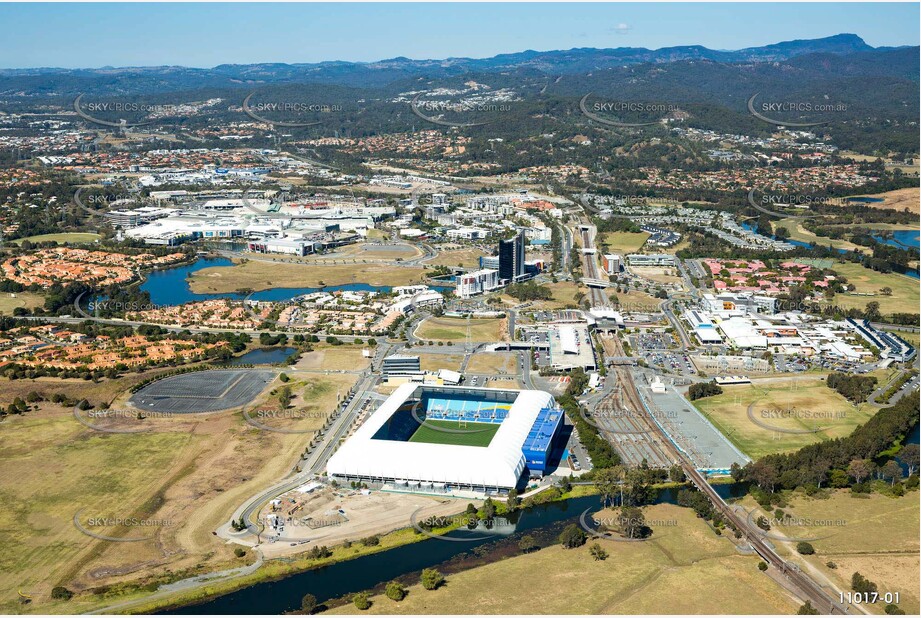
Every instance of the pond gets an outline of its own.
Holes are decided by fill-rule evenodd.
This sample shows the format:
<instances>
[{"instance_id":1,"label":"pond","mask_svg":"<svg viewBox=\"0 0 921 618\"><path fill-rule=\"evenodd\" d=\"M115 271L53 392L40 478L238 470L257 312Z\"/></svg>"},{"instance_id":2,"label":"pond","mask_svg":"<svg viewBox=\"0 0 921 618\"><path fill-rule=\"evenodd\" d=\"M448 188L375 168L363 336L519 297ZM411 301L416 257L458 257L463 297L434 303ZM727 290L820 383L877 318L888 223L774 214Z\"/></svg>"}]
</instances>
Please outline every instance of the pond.
<instances>
[{"instance_id":1,"label":"pond","mask_svg":"<svg viewBox=\"0 0 921 618\"><path fill-rule=\"evenodd\" d=\"M228 362L229 365L268 365L283 364L296 350L296 348L290 347L271 347L267 348L260 348L252 350Z\"/></svg>"}]
</instances>

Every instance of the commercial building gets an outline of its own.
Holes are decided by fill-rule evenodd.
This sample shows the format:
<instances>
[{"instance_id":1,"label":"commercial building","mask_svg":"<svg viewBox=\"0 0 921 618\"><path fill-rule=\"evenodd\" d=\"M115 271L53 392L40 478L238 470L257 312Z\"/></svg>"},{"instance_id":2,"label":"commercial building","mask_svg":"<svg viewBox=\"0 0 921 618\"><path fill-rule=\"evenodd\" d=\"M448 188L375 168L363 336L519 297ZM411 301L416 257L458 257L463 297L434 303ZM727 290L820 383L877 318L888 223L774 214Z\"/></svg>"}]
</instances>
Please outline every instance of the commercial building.
<instances>
[{"instance_id":1,"label":"commercial building","mask_svg":"<svg viewBox=\"0 0 921 618\"><path fill-rule=\"evenodd\" d=\"M661 266L672 267L676 266L676 259L674 255L666 254L628 254L626 257L628 265L641 267L648 266Z\"/></svg>"},{"instance_id":2,"label":"commercial building","mask_svg":"<svg viewBox=\"0 0 921 618\"><path fill-rule=\"evenodd\" d=\"M459 298L467 298L492 291L500 287L499 271L491 269L483 269L470 273L466 273L458 276L456 292Z\"/></svg>"},{"instance_id":3,"label":"commercial building","mask_svg":"<svg viewBox=\"0 0 921 618\"><path fill-rule=\"evenodd\" d=\"M726 292L715 294L703 294L700 305L703 310L714 312L725 312L729 314L743 315L748 314L760 314L773 315L776 311L777 299L771 296L757 295L749 292L735 293Z\"/></svg>"},{"instance_id":4,"label":"commercial building","mask_svg":"<svg viewBox=\"0 0 921 618\"><path fill-rule=\"evenodd\" d=\"M621 272L622 268L622 259L620 255L614 254L602 254L602 266L606 273L610 275L615 275Z\"/></svg>"},{"instance_id":5,"label":"commercial building","mask_svg":"<svg viewBox=\"0 0 921 618\"><path fill-rule=\"evenodd\" d=\"M400 386L355 432L328 461L327 470L329 477L343 483L354 482L379 483L386 489L443 494L458 490L498 495L518 486L530 475L540 476L547 471L547 462L562 425L562 414L549 393L533 390L514 390L422 385L408 383Z\"/></svg>"},{"instance_id":6,"label":"commercial building","mask_svg":"<svg viewBox=\"0 0 921 618\"><path fill-rule=\"evenodd\" d=\"M405 375L421 373L420 357L416 356L394 354L383 359L381 373L384 378L394 375Z\"/></svg>"},{"instance_id":7,"label":"commercial building","mask_svg":"<svg viewBox=\"0 0 921 618\"><path fill-rule=\"evenodd\" d=\"M294 255L302 257L314 252L316 248L316 243L310 240L282 237L284 238L271 238L259 241L255 241L249 242L247 246L249 251L259 253L274 253Z\"/></svg>"},{"instance_id":8,"label":"commercial building","mask_svg":"<svg viewBox=\"0 0 921 618\"><path fill-rule=\"evenodd\" d=\"M488 234L488 231L482 228L468 227L462 227L460 228L448 230L446 234L449 239L456 240L478 240L486 238Z\"/></svg>"},{"instance_id":9,"label":"commercial building","mask_svg":"<svg viewBox=\"0 0 921 618\"><path fill-rule=\"evenodd\" d=\"M561 324L559 325L551 325L549 329L549 341L550 345L549 364L554 370L570 370L579 367L589 371L597 369L594 347L590 337L588 326L584 324Z\"/></svg>"},{"instance_id":10,"label":"commercial building","mask_svg":"<svg viewBox=\"0 0 921 618\"><path fill-rule=\"evenodd\" d=\"M519 232L516 236L510 239L499 241L499 280L512 283L524 279L526 275L525 264L525 236L523 232Z\"/></svg>"},{"instance_id":11,"label":"commercial building","mask_svg":"<svg viewBox=\"0 0 921 618\"><path fill-rule=\"evenodd\" d=\"M146 206L130 210L115 210L107 212L104 216L109 219L112 225L120 227L124 229L132 228L149 223L155 220L167 217L177 212L173 209Z\"/></svg>"},{"instance_id":12,"label":"commercial building","mask_svg":"<svg viewBox=\"0 0 921 618\"><path fill-rule=\"evenodd\" d=\"M688 309L682 316L689 324L696 337L697 337L701 344L718 344L722 343L722 338L715 328L713 323L709 317L700 311Z\"/></svg>"}]
</instances>

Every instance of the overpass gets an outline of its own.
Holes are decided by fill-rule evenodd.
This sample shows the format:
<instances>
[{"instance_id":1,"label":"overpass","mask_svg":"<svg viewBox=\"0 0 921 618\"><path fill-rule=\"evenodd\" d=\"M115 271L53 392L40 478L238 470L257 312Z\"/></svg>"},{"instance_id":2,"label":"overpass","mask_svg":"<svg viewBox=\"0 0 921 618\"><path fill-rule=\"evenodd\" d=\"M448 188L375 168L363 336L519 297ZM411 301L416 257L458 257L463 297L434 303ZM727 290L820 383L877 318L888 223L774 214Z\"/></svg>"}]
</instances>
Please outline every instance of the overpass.
<instances>
[{"instance_id":1,"label":"overpass","mask_svg":"<svg viewBox=\"0 0 921 618\"><path fill-rule=\"evenodd\" d=\"M587 277L582 277L581 282L590 287L609 288L611 285L610 281L604 279Z\"/></svg>"},{"instance_id":2,"label":"overpass","mask_svg":"<svg viewBox=\"0 0 921 618\"><path fill-rule=\"evenodd\" d=\"M504 350L526 350L533 349L548 350L551 345L547 342L535 342L514 341L510 342L501 342L484 346L481 350L492 352Z\"/></svg>"},{"instance_id":3,"label":"overpass","mask_svg":"<svg viewBox=\"0 0 921 618\"><path fill-rule=\"evenodd\" d=\"M637 366L637 359L633 357L623 356L605 356L604 359L605 365L630 366Z\"/></svg>"}]
</instances>

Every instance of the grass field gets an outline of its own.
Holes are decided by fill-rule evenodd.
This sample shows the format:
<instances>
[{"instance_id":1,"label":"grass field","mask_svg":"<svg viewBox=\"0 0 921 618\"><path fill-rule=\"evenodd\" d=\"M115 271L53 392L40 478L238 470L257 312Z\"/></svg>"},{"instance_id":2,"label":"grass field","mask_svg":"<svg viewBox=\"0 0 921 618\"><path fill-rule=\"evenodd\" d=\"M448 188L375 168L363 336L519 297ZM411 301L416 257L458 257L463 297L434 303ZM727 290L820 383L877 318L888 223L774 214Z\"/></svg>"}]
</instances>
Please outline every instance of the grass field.
<instances>
[{"instance_id":1,"label":"grass field","mask_svg":"<svg viewBox=\"0 0 921 618\"><path fill-rule=\"evenodd\" d=\"M793 614L798 606L777 583L757 569L758 557L739 555L730 540L716 536L691 510L669 505L657 505L644 509L646 520L673 521L673 526L654 528L653 538L647 542L623 543L605 540L596 541L610 553L605 561L595 561L588 551L593 539L581 548L567 549L555 545L527 554L519 555L447 576L446 584L433 591L427 591L418 584L412 585L406 598L398 604L380 594L373 596L369 614L441 614L454 609L465 613L494 615L521 614L563 615L580 614L600 615L613 614ZM359 613L352 603L330 611L335 614ZM731 594L723 594L722 582L731 582Z\"/></svg>"},{"instance_id":2,"label":"grass field","mask_svg":"<svg viewBox=\"0 0 921 618\"><path fill-rule=\"evenodd\" d=\"M62 233L38 235L15 240L10 242L18 245L27 240L33 243L56 241L60 244L67 243L84 243L95 242L101 238L100 234L92 233L86 233L74 232L72 233Z\"/></svg>"},{"instance_id":3,"label":"grass field","mask_svg":"<svg viewBox=\"0 0 921 618\"><path fill-rule=\"evenodd\" d=\"M880 303L880 310L884 315L898 312L917 313L921 301L921 286L919 280L895 273L881 273L865 268L858 264L846 263L839 263L831 266L834 271L847 278L848 282L856 286L856 291L860 293L872 293L876 296L854 296L846 294L837 294L830 303L846 308L865 308L867 303L875 301ZM888 286L892 291L892 296L881 296L879 290Z\"/></svg>"},{"instance_id":4,"label":"grass field","mask_svg":"<svg viewBox=\"0 0 921 618\"><path fill-rule=\"evenodd\" d=\"M370 359L362 357L362 346L349 345L324 347L323 344L315 344L314 350L303 355L296 366L298 369L319 371L328 370L360 371L366 369L370 363Z\"/></svg>"},{"instance_id":5,"label":"grass field","mask_svg":"<svg viewBox=\"0 0 921 618\"><path fill-rule=\"evenodd\" d=\"M486 354L477 354L472 356L468 363L467 370L469 373L482 374L503 374L507 375L517 373L518 361L518 354L513 352L494 352Z\"/></svg>"},{"instance_id":6,"label":"grass field","mask_svg":"<svg viewBox=\"0 0 921 618\"><path fill-rule=\"evenodd\" d=\"M279 262L246 261L230 267L213 267L196 271L189 280L191 290L196 293L225 293L243 289L262 290L277 287L315 287L361 283L378 286L410 285L422 282L424 269L371 264L357 266L348 264L332 265L306 264L302 265Z\"/></svg>"},{"instance_id":7,"label":"grass field","mask_svg":"<svg viewBox=\"0 0 921 618\"><path fill-rule=\"evenodd\" d=\"M338 260L346 262L352 262L356 260L368 260L391 261L400 259L405 260L421 256L423 252L414 246L402 243L381 245L370 243L358 243L341 247L330 253L313 255L302 258L306 262L332 262Z\"/></svg>"},{"instance_id":8,"label":"grass field","mask_svg":"<svg viewBox=\"0 0 921 618\"><path fill-rule=\"evenodd\" d=\"M900 498L893 498L876 494L860 496L841 490L824 499L813 499L797 493L785 510L798 525L774 526L771 531L792 538L822 537L810 542L817 552L811 557L800 556L795 550L795 543L775 542L780 552L796 562L810 565L818 577L826 578L842 590L850 590L850 578L856 570L879 585L879 593L900 592L899 606L909 614L919 614L918 580L920 575L918 530L919 524L918 493L912 492ZM758 505L748 496L742 503L748 511ZM870 607L877 613L882 613L883 602ZM830 561L838 565L834 570L825 565ZM797 523L814 524L806 527Z\"/></svg>"},{"instance_id":9,"label":"grass field","mask_svg":"<svg viewBox=\"0 0 921 618\"><path fill-rule=\"evenodd\" d=\"M658 312L660 304L664 301L641 291L631 290L625 293L618 292L612 288L608 288L607 293L613 304L615 300L621 305L623 311L646 312Z\"/></svg>"},{"instance_id":10,"label":"grass field","mask_svg":"<svg viewBox=\"0 0 921 618\"><path fill-rule=\"evenodd\" d=\"M637 275L647 280L659 283L680 283L684 280L678 275L676 269L659 267L631 267L631 271Z\"/></svg>"},{"instance_id":11,"label":"grass field","mask_svg":"<svg viewBox=\"0 0 921 618\"><path fill-rule=\"evenodd\" d=\"M502 423L481 423L426 419L423 423L410 438L410 442L452 445L485 447L489 445Z\"/></svg>"},{"instance_id":12,"label":"grass field","mask_svg":"<svg viewBox=\"0 0 921 618\"><path fill-rule=\"evenodd\" d=\"M607 252L621 254L635 253L642 247L651 234L644 232L609 232L601 235L598 244L607 246Z\"/></svg>"},{"instance_id":13,"label":"grass field","mask_svg":"<svg viewBox=\"0 0 921 618\"><path fill-rule=\"evenodd\" d=\"M482 250L475 248L460 248L456 249L439 250L438 255L425 263L433 266L442 265L450 267L462 266L460 267L477 267L479 257L486 255Z\"/></svg>"},{"instance_id":14,"label":"grass field","mask_svg":"<svg viewBox=\"0 0 921 618\"><path fill-rule=\"evenodd\" d=\"M579 305L575 299L576 295L582 291L577 284L570 281L559 281L555 283L544 283L540 285L548 288L552 294L552 300L542 300L532 301L530 308L535 309L552 310L570 307L574 308ZM504 293L501 297L504 302L509 305L516 305L522 302Z\"/></svg>"},{"instance_id":15,"label":"grass field","mask_svg":"<svg viewBox=\"0 0 921 618\"><path fill-rule=\"evenodd\" d=\"M921 207L921 190L917 187L913 187L890 191L884 193L871 195L865 197L882 198L884 202L874 202L868 203L869 206L879 209L888 209L901 211L906 209L910 212L918 214Z\"/></svg>"},{"instance_id":16,"label":"grass field","mask_svg":"<svg viewBox=\"0 0 921 618\"><path fill-rule=\"evenodd\" d=\"M14 293L2 292L0 295L0 314L5 315L12 315L14 310L19 307L30 309L43 306L45 298L41 295L29 292Z\"/></svg>"},{"instance_id":17,"label":"grass field","mask_svg":"<svg viewBox=\"0 0 921 618\"><path fill-rule=\"evenodd\" d=\"M416 329L415 336L423 340L462 342L466 341L468 319L444 317L439 318L431 317L423 321ZM495 342L505 339L506 319L494 318L488 319L469 319L472 340L476 342Z\"/></svg>"},{"instance_id":18,"label":"grass field","mask_svg":"<svg viewBox=\"0 0 921 618\"><path fill-rule=\"evenodd\" d=\"M463 361L463 354L446 354L420 353L418 355L420 359L420 366L422 371L436 371L440 369L447 369L455 371L459 371Z\"/></svg>"},{"instance_id":19,"label":"grass field","mask_svg":"<svg viewBox=\"0 0 921 618\"><path fill-rule=\"evenodd\" d=\"M776 227L784 227L788 230L790 239L801 242L810 243L814 243L823 246L831 246L836 249L847 250L856 250L862 252L868 252L867 247L861 247L849 241L841 239L833 239L817 235L803 226L800 221L793 219L783 219L776 223Z\"/></svg>"},{"instance_id":20,"label":"grass field","mask_svg":"<svg viewBox=\"0 0 921 618\"><path fill-rule=\"evenodd\" d=\"M71 409L43 403L40 410L6 418L0 432L0 456L4 463L4 474L0 476L0 494L5 506L0 515L5 540L0 553L0 610L4 613L78 613L108 600L85 591L102 586L112 586L113 593L137 594L140 586L169 582L187 572L219 570L247 564L253 557L235 558L230 547L211 534L244 499L287 473L302 451L307 434L286 434L261 430L246 423L241 414L223 413L143 420L149 431L141 434L117 434L94 431L77 422ZM116 390L145 377L132 374L130 380L91 382L3 381L4 399L32 390L47 394L65 389L69 396L83 395L96 402L112 398ZM291 408L331 410L339 391L344 393L354 381L355 375L305 376L291 372L296 397ZM71 520L82 509L81 521L86 527L90 517L131 517L163 523L141 529L122 526L93 527L93 532L118 536L153 536L149 541L118 543L94 539L79 532ZM307 429L320 427L321 414L268 423ZM79 595L68 604L49 599L52 586L63 585ZM32 603L23 607L17 601L17 590L33 597ZM271 408L277 401L266 400L253 406ZM113 409L123 408L117 396Z\"/></svg>"},{"instance_id":21,"label":"grass field","mask_svg":"<svg viewBox=\"0 0 921 618\"><path fill-rule=\"evenodd\" d=\"M825 385L823 377L801 377L793 379L778 379L758 380L755 384L723 386L723 394L696 400L694 405L743 452L754 459L770 453L788 452L809 444L850 434L857 425L866 422L876 410L870 406L864 405L856 409L843 397ZM820 430L816 433L791 434L759 426L748 417L749 404L756 420L769 426L787 430Z\"/></svg>"}]
</instances>

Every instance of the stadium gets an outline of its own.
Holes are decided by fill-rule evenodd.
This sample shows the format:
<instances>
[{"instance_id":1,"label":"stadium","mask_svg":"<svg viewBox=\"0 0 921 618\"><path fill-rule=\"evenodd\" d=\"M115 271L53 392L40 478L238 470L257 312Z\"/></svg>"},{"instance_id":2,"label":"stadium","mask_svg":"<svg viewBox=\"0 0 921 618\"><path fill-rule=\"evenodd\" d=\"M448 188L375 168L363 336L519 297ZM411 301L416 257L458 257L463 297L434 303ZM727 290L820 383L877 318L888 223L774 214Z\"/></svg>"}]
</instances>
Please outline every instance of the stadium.
<instances>
[{"instance_id":1,"label":"stadium","mask_svg":"<svg viewBox=\"0 0 921 618\"><path fill-rule=\"evenodd\" d=\"M557 408L551 395L542 391L418 385L410 383L400 386L334 454L327 464L327 474L340 482L357 482L373 483L397 490L444 493L460 490L487 493L503 493L518 486L523 478L543 475L563 424L563 412Z\"/></svg>"}]
</instances>

